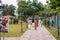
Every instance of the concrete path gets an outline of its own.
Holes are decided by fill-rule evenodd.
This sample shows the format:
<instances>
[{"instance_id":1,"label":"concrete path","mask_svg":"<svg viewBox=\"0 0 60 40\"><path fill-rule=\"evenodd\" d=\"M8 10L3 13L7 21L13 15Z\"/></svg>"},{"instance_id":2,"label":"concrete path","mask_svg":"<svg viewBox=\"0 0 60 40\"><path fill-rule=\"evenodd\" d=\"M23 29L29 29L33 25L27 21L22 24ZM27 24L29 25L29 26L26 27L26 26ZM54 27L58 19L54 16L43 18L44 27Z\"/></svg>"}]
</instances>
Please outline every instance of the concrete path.
<instances>
[{"instance_id":1,"label":"concrete path","mask_svg":"<svg viewBox=\"0 0 60 40\"><path fill-rule=\"evenodd\" d=\"M57 40L49 33L51 32L49 32L44 28L46 27L38 27L37 30L34 30L33 26L32 28L31 26L31 30L26 31L21 37L18 37L6 38L3 40Z\"/></svg>"}]
</instances>

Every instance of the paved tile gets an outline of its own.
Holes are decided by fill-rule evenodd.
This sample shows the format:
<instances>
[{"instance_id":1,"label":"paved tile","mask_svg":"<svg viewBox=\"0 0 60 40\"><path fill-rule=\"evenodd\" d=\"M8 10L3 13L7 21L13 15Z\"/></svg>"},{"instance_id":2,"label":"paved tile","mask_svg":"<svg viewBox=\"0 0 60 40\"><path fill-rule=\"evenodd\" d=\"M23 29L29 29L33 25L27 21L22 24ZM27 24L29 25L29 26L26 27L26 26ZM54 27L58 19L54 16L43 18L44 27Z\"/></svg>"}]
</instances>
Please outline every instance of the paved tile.
<instances>
[{"instance_id":1,"label":"paved tile","mask_svg":"<svg viewBox=\"0 0 60 40\"><path fill-rule=\"evenodd\" d=\"M15 37L9 38L5 38L5 40L57 40L50 34L49 30L48 32L44 26L40 27L38 27L37 30L34 30L33 26L32 28L31 26L31 30L26 31L21 37Z\"/></svg>"}]
</instances>

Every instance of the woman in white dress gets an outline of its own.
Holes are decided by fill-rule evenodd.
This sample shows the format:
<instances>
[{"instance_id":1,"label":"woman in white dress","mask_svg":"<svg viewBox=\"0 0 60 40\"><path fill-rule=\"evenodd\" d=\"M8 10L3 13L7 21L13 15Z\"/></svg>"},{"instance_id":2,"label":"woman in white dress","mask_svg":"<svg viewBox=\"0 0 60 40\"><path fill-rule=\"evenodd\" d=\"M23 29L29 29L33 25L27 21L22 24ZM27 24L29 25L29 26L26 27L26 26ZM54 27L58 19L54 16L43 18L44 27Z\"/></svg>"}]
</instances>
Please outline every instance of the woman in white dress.
<instances>
[{"instance_id":1,"label":"woman in white dress","mask_svg":"<svg viewBox=\"0 0 60 40\"><path fill-rule=\"evenodd\" d=\"M39 27L42 27L42 23L43 23L41 19L39 19L38 24Z\"/></svg>"}]
</instances>

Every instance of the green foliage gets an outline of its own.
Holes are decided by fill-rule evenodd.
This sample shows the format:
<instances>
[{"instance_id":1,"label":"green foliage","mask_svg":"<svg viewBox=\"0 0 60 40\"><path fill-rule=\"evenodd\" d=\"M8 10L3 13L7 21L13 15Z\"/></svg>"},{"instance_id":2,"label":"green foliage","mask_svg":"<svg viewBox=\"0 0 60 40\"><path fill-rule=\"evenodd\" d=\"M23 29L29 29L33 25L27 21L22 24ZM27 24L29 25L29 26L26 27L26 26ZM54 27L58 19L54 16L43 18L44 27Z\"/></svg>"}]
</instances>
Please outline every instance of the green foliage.
<instances>
[{"instance_id":1,"label":"green foliage","mask_svg":"<svg viewBox=\"0 0 60 40\"><path fill-rule=\"evenodd\" d=\"M46 26L46 29L57 39L55 40L60 40L60 37L57 37L57 32L59 32L55 29L57 28L51 27L51 29L49 29L49 26ZM60 30L59 29L59 31L60 31Z\"/></svg>"},{"instance_id":2,"label":"green foliage","mask_svg":"<svg viewBox=\"0 0 60 40\"><path fill-rule=\"evenodd\" d=\"M14 18L13 24L18 24L18 19L16 18Z\"/></svg>"},{"instance_id":3,"label":"green foliage","mask_svg":"<svg viewBox=\"0 0 60 40\"><path fill-rule=\"evenodd\" d=\"M50 24L51 23L47 20L42 21L44 22L44 25L49 26Z\"/></svg>"},{"instance_id":4,"label":"green foliage","mask_svg":"<svg viewBox=\"0 0 60 40\"><path fill-rule=\"evenodd\" d=\"M58 13L59 15L60 13L60 7L57 7L56 10Z\"/></svg>"},{"instance_id":5,"label":"green foliage","mask_svg":"<svg viewBox=\"0 0 60 40\"><path fill-rule=\"evenodd\" d=\"M33 10L29 8L25 8L24 13L24 15L29 15L29 16L33 15L34 11Z\"/></svg>"},{"instance_id":6,"label":"green foliage","mask_svg":"<svg viewBox=\"0 0 60 40\"><path fill-rule=\"evenodd\" d=\"M60 1L58 0L50 0L50 7L53 9L57 9L55 8L60 7Z\"/></svg>"},{"instance_id":7,"label":"green foliage","mask_svg":"<svg viewBox=\"0 0 60 40\"><path fill-rule=\"evenodd\" d=\"M26 18L26 16L30 16L37 15L40 10L42 11L43 10L43 6L40 1L39 3L37 2L35 1L37 0L33 0L33 2L32 2L29 0L26 2L27 1L22 1L18 2L18 7L17 11L20 16L21 16L20 13L24 13L23 14Z\"/></svg>"},{"instance_id":8,"label":"green foliage","mask_svg":"<svg viewBox=\"0 0 60 40\"><path fill-rule=\"evenodd\" d=\"M50 0L50 6L52 9L56 9L56 5L55 0Z\"/></svg>"},{"instance_id":9,"label":"green foliage","mask_svg":"<svg viewBox=\"0 0 60 40\"><path fill-rule=\"evenodd\" d=\"M7 5L2 5L4 6L3 10L2 14L3 12L3 15L7 15L8 13L7 14L8 9L8 5L6 4Z\"/></svg>"},{"instance_id":10,"label":"green foliage","mask_svg":"<svg viewBox=\"0 0 60 40\"><path fill-rule=\"evenodd\" d=\"M9 5L8 7L7 3L5 6L4 4L3 13L4 17L6 15L10 15L14 16L15 8L13 5Z\"/></svg>"},{"instance_id":11,"label":"green foliage","mask_svg":"<svg viewBox=\"0 0 60 40\"><path fill-rule=\"evenodd\" d=\"M8 7L8 11L9 15L10 15L14 16L15 8L13 5L9 5Z\"/></svg>"},{"instance_id":12,"label":"green foliage","mask_svg":"<svg viewBox=\"0 0 60 40\"><path fill-rule=\"evenodd\" d=\"M56 6L59 7L60 7L60 0L55 0Z\"/></svg>"}]
</instances>

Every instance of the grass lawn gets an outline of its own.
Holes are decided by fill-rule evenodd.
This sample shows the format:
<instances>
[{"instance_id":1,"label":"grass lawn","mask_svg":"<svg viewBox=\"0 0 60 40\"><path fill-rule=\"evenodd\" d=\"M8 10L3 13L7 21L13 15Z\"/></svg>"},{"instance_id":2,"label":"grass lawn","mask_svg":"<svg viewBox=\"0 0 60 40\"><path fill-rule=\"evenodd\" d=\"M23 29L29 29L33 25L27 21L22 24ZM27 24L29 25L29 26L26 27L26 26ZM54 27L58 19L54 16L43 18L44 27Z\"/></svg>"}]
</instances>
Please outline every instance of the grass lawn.
<instances>
[{"instance_id":1,"label":"grass lawn","mask_svg":"<svg viewBox=\"0 0 60 40\"><path fill-rule=\"evenodd\" d=\"M4 36L7 37L19 37L27 30L26 25L26 23L23 23L23 32L21 34L21 25L19 24L11 24L8 26L9 32L8 33L4 33ZM3 33L0 34L3 36Z\"/></svg>"},{"instance_id":2,"label":"grass lawn","mask_svg":"<svg viewBox=\"0 0 60 40\"><path fill-rule=\"evenodd\" d=\"M46 26L47 30L49 30L50 33L58 40L60 40L59 36L58 38L57 35L57 30L53 27L50 29L47 27Z\"/></svg>"}]
</instances>

